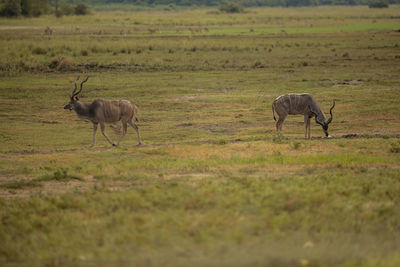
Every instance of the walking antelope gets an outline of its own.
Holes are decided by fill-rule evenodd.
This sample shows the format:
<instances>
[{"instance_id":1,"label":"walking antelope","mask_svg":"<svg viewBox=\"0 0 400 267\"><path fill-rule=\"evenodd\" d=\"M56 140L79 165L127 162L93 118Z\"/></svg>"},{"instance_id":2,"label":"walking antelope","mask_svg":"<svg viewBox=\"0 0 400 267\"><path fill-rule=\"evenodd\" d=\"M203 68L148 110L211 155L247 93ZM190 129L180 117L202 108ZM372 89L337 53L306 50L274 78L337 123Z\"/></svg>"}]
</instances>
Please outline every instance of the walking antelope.
<instances>
[{"instance_id":1,"label":"walking antelope","mask_svg":"<svg viewBox=\"0 0 400 267\"><path fill-rule=\"evenodd\" d=\"M74 110L79 118L90 120L93 124L93 137L92 148L95 143L95 137L98 125L100 124L102 134L110 144L114 146L118 145L124 137L127 131L127 123L136 131L139 145L141 144L141 140L137 125L134 123L133 118L138 122L137 113L137 107L128 100L117 100L113 101L97 99L92 102L91 104L80 102L78 96L82 89L83 84L87 81L89 77L82 81L80 85L80 90L76 93L79 76L75 81L75 88L70 96L70 102L63 108L65 109ZM115 123L119 121L122 121L123 130L121 135L117 144L113 143L108 137L105 132L105 123Z\"/></svg>"},{"instance_id":2,"label":"walking antelope","mask_svg":"<svg viewBox=\"0 0 400 267\"><path fill-rule=\"evenodd\" d=\"M315 117L315 122L321 125L326 137L329 137L328 130L328 126L332 121L332 110L335 105L335 101L330 109L330 113L331 117L327 120L324 114L312 96L308 94L287 94L279 96L275 99L272 105L272 110L274 119L276 122L275 112L278 114L279 118L276 124L277 131L282 131L282 125L287 115L293 115L300 114L304 115L305 133L305 138L310 139L310 118Z\"/></svg>"}]
</instances>

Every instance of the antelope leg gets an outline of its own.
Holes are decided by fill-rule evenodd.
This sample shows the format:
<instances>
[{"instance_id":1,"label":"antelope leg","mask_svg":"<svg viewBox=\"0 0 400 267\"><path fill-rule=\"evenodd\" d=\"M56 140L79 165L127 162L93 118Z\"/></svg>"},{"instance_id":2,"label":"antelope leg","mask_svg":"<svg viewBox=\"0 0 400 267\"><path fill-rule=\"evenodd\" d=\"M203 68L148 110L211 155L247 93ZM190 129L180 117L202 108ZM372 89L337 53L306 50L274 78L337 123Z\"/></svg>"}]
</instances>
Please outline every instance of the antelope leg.
<instances>
[{"instance_id":1,"label":"antelope leg","mask_svg":"<svg viewBox=\"0 0 400 267\"><path fill-rule=\"evenodd\" d=\"M126 134L127 130L127 123L125 122L122 123L123 127L123 130L119 140L117 144L118 146L119 144L122 140Z\"/></svg>"},{"instance_id":2,"label":"antelope leg","mask_svg":"<svg viewBox=\"0 0 400 267\"><path fill-rule=\"evenodd\" d=\"M93 126L93 139L91 147L93 147L95 144L95 138L97 130L98 124L99 123L94 123Z\"/></svg>"},{"instance_id":3,"label":"antelope leg","mask_svg":"<svg viewBox=\"0 0 400 267\"><path fill-rule=\"evenodd\" d=\"M287 116L283 116L279 117L279 118L276 124L277 131L282 131L282 126L284 121L286 117Z\"/></svg>"},{"instance_id":4,"label":"antelope leg","mask_svg":"<svg viewBox=\"0 0 400 267\"><path fill-rule=\"evenodd\" d=\"M114 147L115 145L108 137L105 132L105 127L104 123L100 123L101 129L101 131L103 135L109 143L113 145Z\"/></svg>"},{"instance_id":5,"label":"antelope leg","mask_svg":"<svg viewBox=\"0 0 400 267\"><path fill-rule=\"evenodd\" d=\"M310 139L310 119L308 115L305 115L304 117L305 133L305 139Z\"/></svg>"},{"instance_id":6,"label":"antelope leg","mask_svg":"<svg viewBox=\"0 0 400 267\"><path fill-rule=\"evenodd\" d=\"M132 121L132 119L128 121L129 125L136 131L138 140L138 145L142 144L138 128L136 124Z\"/></svg>"}]
</instances>

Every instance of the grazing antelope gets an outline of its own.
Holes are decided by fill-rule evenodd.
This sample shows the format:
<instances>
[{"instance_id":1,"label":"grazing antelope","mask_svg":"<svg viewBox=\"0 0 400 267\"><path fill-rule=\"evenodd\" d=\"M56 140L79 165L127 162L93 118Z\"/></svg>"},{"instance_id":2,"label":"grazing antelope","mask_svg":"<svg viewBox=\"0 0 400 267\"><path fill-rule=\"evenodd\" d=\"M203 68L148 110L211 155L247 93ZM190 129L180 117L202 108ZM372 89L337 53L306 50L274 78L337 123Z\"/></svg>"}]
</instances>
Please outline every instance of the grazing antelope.
<instances>
[{"instance_id":1,"label":"grazing antelope","mask_svg":"<svg viewBox=\"0 0 400 267\"><path fill-rule=\"evenodd\" d=\"M159 29L157 28L148 28L148 30L147 28L148 32L152 34L157 32Z\"/></svg>"},{"instance_id":2,"label":"grazing antelope","mask_svg":"<svg viewBox=\"0 0 400 267\"><path fill-rule=\"evenodd\" d=\"M141 140L137 125L134 123L133 118L138 122L137 113L137 107L128 100L117 100L113 101L97 99L90 104L80 102L78 96L82 89L83 84L87 81L89 77L82 81L80 85L80 90L76 93L79 76L75 81L75 88L70 96L70 102L63 108L65 109L74 110L79 118L90 120L93 124L93 137L92 148L95 143L95 137L98 125L100 124L102 134L110 144L114 146L118 145L124 137L127 131L127 123L136 131L139 145L141 144ZM122 121L123 130L121 135L117 144L114 144L108 137L105 132L105 123L115 123L119 121Z\"/></svg>"},{"instance_id":3,"label":"grazing antelope","mask_svg":"<svg viewBox=\"0 0 400 267\"><path fill-rule=\"evenodd\" d=\"M279 118L276 124L277 131L282 131L282 125L287 115L293 115L300 114L304 115L305 133L305 138L307 138L307 133L310 140L310 118L315 117L315 122L321 125L326 137L330 137L328 133L328 126L332 121L332 110L335 105L335 101L330 109L330 113L331 117L327 120L324 114L312 96L308 94L288 94L279 96L275 99L272 105L272 110L274 119L276 122L275 112L278 114Z\"/></svg>"},{"instance_id":4,"label":"grazing antelope","mask_svg":"<svg viewBox=\"0 0 400 267\"><path fill-rule=\"evenodd\" d=\"M44 34L47 35L52 35L53 31L49 26L47 26L44 31Z\"/></svg>"}]
</instances>

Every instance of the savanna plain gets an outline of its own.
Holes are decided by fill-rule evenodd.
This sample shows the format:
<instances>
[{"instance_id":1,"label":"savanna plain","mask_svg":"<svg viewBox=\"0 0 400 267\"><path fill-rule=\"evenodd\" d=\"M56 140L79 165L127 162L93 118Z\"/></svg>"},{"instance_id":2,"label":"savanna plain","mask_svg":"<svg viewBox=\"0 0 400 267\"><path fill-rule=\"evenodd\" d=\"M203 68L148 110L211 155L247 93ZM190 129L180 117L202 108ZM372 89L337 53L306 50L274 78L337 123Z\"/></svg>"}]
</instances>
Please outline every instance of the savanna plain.
<instances>
[{"instance_id":1,"label":"savanna plain","mask_svg":"<svg viewBox=\"0 0 400 267\"><path fill-rule=\"evenodd\" d=\"M400 6L385 9L371 9L364 7L257 8L238 14L223 14L213 9L173 11L108 12L102 11L83 16L0 19L0 265L25 266L380 266L400 266L400 105ZM89 102L95 99L128 99L139 107L139 128L144 144L139 147L132 127L119 147L111 147L99 132L95 147L91 148L92 124L63 109L68 102L77 76L90 76L81 93L80 101ZM323 138L321 127L312 121L311 140L304 140L303 116L289 116L283 126L283 133L277 135L271 109L272 101L282 93L311 93L326 113L335 99L329 139ZM114 141L119 137L108 126L106 132Z\"/></svg>"}]
</instances>

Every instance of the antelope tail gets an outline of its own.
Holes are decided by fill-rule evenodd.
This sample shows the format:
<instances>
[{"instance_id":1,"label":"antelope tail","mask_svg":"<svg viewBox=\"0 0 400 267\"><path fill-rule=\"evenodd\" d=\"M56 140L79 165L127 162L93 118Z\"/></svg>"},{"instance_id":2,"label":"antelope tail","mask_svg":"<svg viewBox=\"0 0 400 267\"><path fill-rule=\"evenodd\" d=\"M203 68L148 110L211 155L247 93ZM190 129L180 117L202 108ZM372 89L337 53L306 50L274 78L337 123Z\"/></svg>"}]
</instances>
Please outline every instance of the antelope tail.
<instances>
[{"instance_id":1,"label":"antelope tail","mask_svg":"<svg viewBox=\"0 0 400 267\"><path fill-rule=\"evenodd\" d=\"M272 107L273 117L276 122L276 119L274 110L274 106L272 103Z\"/></svg>"},{"instance_id":2,"label":"antelope tail","mask_svg":"<svg viewBox=\"0 0 400 267\"><path fill-rule=\"evenodd\" d=\"M134 117L136 122L139 122L138 115L137 117L138 111L138 110L137 106L133 104Z\"/></svg>"}]
</instances>

